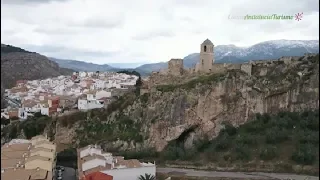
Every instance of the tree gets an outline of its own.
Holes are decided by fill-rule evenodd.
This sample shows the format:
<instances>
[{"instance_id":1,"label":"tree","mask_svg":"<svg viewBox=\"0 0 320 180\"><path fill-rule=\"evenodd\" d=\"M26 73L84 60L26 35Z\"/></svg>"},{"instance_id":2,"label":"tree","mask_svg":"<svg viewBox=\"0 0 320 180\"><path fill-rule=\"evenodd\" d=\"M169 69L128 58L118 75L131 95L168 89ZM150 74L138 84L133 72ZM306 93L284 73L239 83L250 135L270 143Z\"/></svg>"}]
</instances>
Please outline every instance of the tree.
<instances>
[{"instance_id":1,"label":"tree","mask_svg":"<svg viewBox=\"0 0 320 180\"><path fill-rule=\"evenodd\" d=\"M10 120L5 118L1 118L1 125L6 125L10 124Z\"/></svg>"},{"instance_id":2,"label":"tree","mask_svg":"<svg viewBox=\"0 0 320 180\"><path fill-rule=\"evenodd\" d=\"M141 180L155 180L155 176L150 174L147 174L147 173L143 176L144 175L140 175L138 179Z\"/></svg>"}]
</instances>

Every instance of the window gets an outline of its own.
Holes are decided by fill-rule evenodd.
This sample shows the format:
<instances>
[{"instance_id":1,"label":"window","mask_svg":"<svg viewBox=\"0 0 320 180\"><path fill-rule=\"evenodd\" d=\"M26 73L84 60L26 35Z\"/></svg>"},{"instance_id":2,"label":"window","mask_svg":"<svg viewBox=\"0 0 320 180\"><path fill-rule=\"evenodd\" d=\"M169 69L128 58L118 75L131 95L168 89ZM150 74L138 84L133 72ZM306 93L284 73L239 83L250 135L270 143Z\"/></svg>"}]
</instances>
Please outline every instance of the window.
<instances>
[{"instance_id":1,"label":"window","mask_svg":"<svg viewBox=\"0 0 320 180\"><path fill-rule=\"evenodd\" d=\"M207 48L208 47L204 46L204 52L206 52Z\"/></svg>"},{"instance_id":2,"label":"window","mask_svg":"<svg viewBox=\"0 0 320 180\"><path fill-rule=\"evenodd\" d=\"M202 58L202 65L204 65L204 60Z\"/></svg>"}]
</instances>

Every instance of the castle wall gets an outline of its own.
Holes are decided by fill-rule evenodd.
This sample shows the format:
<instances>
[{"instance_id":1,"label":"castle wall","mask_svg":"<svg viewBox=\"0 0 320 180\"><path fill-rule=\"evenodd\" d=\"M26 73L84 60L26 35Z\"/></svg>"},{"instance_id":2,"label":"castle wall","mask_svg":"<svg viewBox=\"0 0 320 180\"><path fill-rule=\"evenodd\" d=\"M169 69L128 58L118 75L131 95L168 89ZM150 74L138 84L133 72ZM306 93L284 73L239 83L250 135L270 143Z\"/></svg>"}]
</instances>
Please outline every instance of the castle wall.
<instances>
[{"instance_id":1,"label":"castle wall","mask_svg":"<svg viewBox=\"0 0 320 180\"><path fill-rule=\"evenodd\" d=\"M236 64L228 63L224 63L224 67L228 70L239 69L241 69L241 64Z\"/></svg>"},{"instance_id":2,"label":"castle wall","mask_svg":"<svg viewBox=\"0 0 320 180\"><path fill-rule=\"evenodd\" d=\"M291 61L296 61L300 59L302 57L300 56L284 56L280 58L279 57L279 61L283 61L285 64L289 64L293 62Z\"/></svg>"},{"instance_id":3,"label":"castle wall","mask_svg":"<svg viewBox=\"0 0 320 180\"><path fill-rule=\"evenodd\" d=\"M169 70L167 69L160 69L159 74L164 75L168 75L169 74Z\"/></svg>"},{"instance_id":4,"label":"castle wall","mask_svg":"<svg viewBox=\"0 0 320 180\"><path fill-rule=\"evenodd\" d=\"M248 63L244 64L241 64L241 65L240 69L245 72L250 76L251 76L252 70L252 64Z\"/></svg>"},{"instance_id":5,"label":"castle wall","mask_svg":"<svg viewBox=\"0 0 320 180\"><path fill-rule=\"evenodd\" d=\"M197 64L196 62L195 68L195 72L200 72L201 68L200 67L199 61Z\"/></svg>"},{"instance_id":6,"label":"castle wall","mask_svg":"<svg viewBox=\"0 0 320 180\"><path fill-rule=\"evenodd\" d=\"M181 76L183 73L183 59L171 59L168 63L168 74L176 76Z\"/></svg>"},{"instance_id":7,"label":"castle wall","mask_svg":"<svg viewBox=\"0 0 320 180\"><path fill-rule=\"evenodd\" d=\"M225 69L225 64L213 64L211 72L214 73L223 73L227 71L226 67Z\"/></svg>"}]
</instances>

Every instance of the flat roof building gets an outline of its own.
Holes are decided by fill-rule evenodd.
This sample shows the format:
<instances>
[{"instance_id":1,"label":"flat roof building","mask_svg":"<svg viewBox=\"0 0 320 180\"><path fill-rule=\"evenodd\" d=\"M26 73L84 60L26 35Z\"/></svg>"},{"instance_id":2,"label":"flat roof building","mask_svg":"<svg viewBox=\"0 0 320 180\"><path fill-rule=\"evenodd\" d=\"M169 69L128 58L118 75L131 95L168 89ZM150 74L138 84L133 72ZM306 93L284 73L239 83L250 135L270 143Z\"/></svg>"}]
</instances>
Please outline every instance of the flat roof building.
<instances>
[{"instance_id":1,"label":"flat roof building","mask_svg":"<svg viewBox=\"0 0 320 180\"><path fill-rule=\"evenodd\" d=\"M18 139L13 139L8 143L4 144L1 148L1 179L4 180L53 180L56 162L56 145L43 136L36 136L30 140Z\"/></svg>"}]
</instances>

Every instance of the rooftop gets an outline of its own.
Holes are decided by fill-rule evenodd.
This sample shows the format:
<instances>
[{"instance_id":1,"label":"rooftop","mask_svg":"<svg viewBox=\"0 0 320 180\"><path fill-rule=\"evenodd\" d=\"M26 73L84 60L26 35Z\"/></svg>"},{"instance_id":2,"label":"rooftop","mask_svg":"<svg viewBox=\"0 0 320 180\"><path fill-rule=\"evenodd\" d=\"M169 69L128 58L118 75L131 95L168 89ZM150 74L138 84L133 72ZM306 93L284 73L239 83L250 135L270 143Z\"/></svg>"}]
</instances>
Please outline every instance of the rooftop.
<instances>
[{"instance_id":1,"label":"rooftop","mask_svg":"<svg viewBox=\"0 0 320 180\"><path fill-rule=\"evenodd\" d=\"M40 155L30 156L30 152L36 152L40 150L45 151L52 151L51 149L47 149L44 147L35 147L31 144L29 140L13 139L8 143L4 144L1 148L1 168L2 170L1 175L1 179L8 180L52 180L52 174L51 170L49 171L45 170L41 168L33 168L36 164L31 161L35 160L52 161L53 164L53 158L44 157ZM44 136L36 136L38 137L33 137L31 141L40 140L36 143L50 143ZM55 152L53 152L53 156L55 156ZM24 167L28 165L30 167Z\"/></svg>"},{"instance_id":2,"label":"rooftop","mask_svg":"<svg viewBox=\"0 0 320 180\"><path fill-rule=\"evenodd\" d=\"M204 45L213 45L213 43L208 39L207 39L201 44Z\"/></svg>"}]
</instances>

